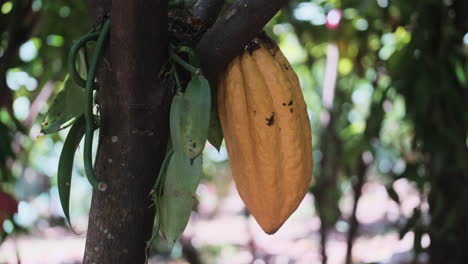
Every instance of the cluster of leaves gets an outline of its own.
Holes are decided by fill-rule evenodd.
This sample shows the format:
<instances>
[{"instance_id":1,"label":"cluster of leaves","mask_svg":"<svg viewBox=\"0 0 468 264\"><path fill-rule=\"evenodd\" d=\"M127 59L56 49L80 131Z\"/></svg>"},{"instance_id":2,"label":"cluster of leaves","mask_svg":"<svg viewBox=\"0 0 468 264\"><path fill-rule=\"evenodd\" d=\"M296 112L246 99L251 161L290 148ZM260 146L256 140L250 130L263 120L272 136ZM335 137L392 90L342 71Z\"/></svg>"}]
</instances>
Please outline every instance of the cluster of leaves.
<instances>
[{"instance_id":1,"label":"cluster of leaves","mask_svg":"<svg viewBox=\"0 0 468 264\"><path fill-rule=\"evenodd\" d=\"M45 134L55 133L72 125L63 146L59 161L57 173L57 180L59 195L66 219L70 222L69 204L72 172L75 153L80 142L85 135L84 160L87 177L93 187L97 187L100 189L106 188L105 184L100 184L95 180L92 165L92 145L96 120L100 119L94 115L93 87L95 87L95 75L99 58L103 48L104 40L108 37L109 25L108 21L100 32L94 32L86 35L72 47L67 61L67 65L73 80L73 82L68 82L68 74L63 84L69 84L64 86L49 109L44 122L43 121L41 131ZM96 36L99 35L97 42L97 46L93 53L91 64L87 72L87 41L80 42L90 36ZM76 56L81 48L83 49L81 69L86 73L88 80L84 80L76 71ZM76 85L86 86L81 88ZM82 88L86 89L84 92Z\"/></svg>"},{"instance_id":2,"label":"cluster of leaves","mask_svg":"<svg viewBox=\"0 0 468 264\"><path fill-rule=\"evenodd\" d=\"M68 3L44 1L19 1L14 0L0 2L0 138L0 189L8 193L14 193L17 199L27 202L41 194L50 195L51 180L46 176L55 174L55 168L51 171L50 163L47 158L55 155L54 144L62 144L61 135L57 134L48 138L37 138L40 124L37 120L43 120L48 99L55 95L61 85L66 73L65 63L68 50L79 32L84 32L89 26L88 21L83 21L86 11L84 2ZM6 233L10 233L21 230L14 217L7 225ZM0 221L1 227L4 221Z\"/></svg>"},{"instance_id":3,"label":"cluster of leaves","mask_svg":"<svg viewBox=\"0 0 468 264\"><path fill-rule=\"evenodd\" d=\"M171 56L174 60L173 64L179 63L192 73L192 78L183 92L179 78L178 69L174 66L173 73L178 85L178 93L174 96L170 113L170 123L171 139L166 156L156 182L153 195L157 210L156 223L156 229L150 243L161 233L171 249L182 233L188 223L191 213L196 190L202 175L203 150L210 135L217 135L210 140L219 150L222 139L222 132L220 127L209 135L210 122L215 122L216 118L210 118L213 112L211 90L209 83L200 73L198 69L183 61L172 49Z\"/></svg>"}]
</instances>

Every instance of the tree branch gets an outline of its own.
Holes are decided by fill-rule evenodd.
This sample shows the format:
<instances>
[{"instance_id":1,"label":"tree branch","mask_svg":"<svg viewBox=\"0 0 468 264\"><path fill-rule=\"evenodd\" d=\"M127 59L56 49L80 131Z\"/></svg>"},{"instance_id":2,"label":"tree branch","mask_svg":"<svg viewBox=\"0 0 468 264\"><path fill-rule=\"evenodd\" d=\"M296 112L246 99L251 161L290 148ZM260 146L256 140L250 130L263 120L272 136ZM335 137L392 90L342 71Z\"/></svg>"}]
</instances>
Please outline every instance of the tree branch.
<instances>
[{"instance_id":1,"label":"tree branch","mask_svg":"<svg viewBox=\"0 0 468 264\"><path fill-rule=\"evenodd\" d=\"M356 183L351 187L353 187L354 197L353 195L354 202L351 216L349 222L350 227L347 236L347 248L345 260L345 264L352 264L352 254L353 244L359 227L359 223L357 217L357 210L360 199L362 195L362 189L366 181L366 173L368 166L364 161L362 157L359 157L356 174L357 179Z\"/></svg>"},{"instance_id":2,"label":"tree branch","mask_svg":"<svg viewBox=\"0 0 468 264\"><path fill-rule=\"evenodd\" d=\"M215 22L219 15L225 3L225 0L198 0L196 4L194 5L193 10L192 12L194 16L203 20L209 24L211 25Z\"/></svg>"},{"instance_id":3,"label":"tree branch","mask_svg":"<svg viewBox=\"0 0 468 264\"><path fill-rule=\"evenodd\" d=\"M204 36L201 40L196 49L197 53L201 60L201 66L205 75L212 83L216 83L219 75L226 68L230 61L242 51L246 44L254 38L277 12L281 7L287 4L288 0L238 0L216 23Z\"/></svg>"}]
</instances>

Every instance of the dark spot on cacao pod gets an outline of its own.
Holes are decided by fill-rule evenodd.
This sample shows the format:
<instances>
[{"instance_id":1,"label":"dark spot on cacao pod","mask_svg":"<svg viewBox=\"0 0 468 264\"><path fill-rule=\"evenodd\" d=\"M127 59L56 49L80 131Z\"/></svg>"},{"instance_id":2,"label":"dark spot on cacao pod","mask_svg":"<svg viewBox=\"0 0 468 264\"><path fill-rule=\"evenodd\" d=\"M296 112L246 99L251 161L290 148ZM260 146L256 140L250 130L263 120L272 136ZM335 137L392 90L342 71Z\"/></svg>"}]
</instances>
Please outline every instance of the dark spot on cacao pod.
<instances>
[{"instance_id":1,"label":"dark spot on cacao pod","mask_svg":"<svg viewBox=\"0 0 468 264\"><path fill-rule=\"evenodd\" d=\"M257 50L261 48L261 47L256 39L253 40L245 46L245 48L250 54L251 56L252 54L255 50Z\"/></svg>"},{"instance_id":2,"label":"dark spot on cacao pod","mask_svg":"<svg viewBox=\"0 0 468 264\"><path fill-rule=\"evenodd\" d=\"M292 107L290 110L291 114L292 113L294 112Z\"/></svg>"},{"instance_id":3,"label":"dark spot on cacao pod","mask_svg":"<svg viewBox=\"0 0 468 264\"><path fill-rule=\"evenodd\" d=\"M289 106L293 105L293 101L292 100L288 103L288 107Z\"/></svg>"},{"instance_id":4,"label":"dark spot on cacao pod","mask_svg":"<svg viewBox=\"0 0 468 264\"><path fill-rule=\"evenodd\" d=\"M267 124L268 126L272 126L274 124L275 120L275 112L272 112L272 113L271 117L267 118L266 117Z\"/></svg>"},{"instance_id":5,"label":"dark spot on cacao pod","mask_svg":"<svg viewBox=\"0 0 468 264\"><path fill-rule=\"evenodd\" d=\"M286 103L281 104L284 106L286 106Z\"/></svg>"},{"instance_id":6,"label":"dark spot on cacao pod","mask_svg":"<svg viewBox=\"0 0 468 264\"><path fill-rule=\"evenodd\" d=\"M258 37L262 40L263 40L267 47L272 53L273 56L275 56L278 49L277 44L270 38L269 38L267 34L264 31L260 33Z\"/></svg>"}]
</instances>

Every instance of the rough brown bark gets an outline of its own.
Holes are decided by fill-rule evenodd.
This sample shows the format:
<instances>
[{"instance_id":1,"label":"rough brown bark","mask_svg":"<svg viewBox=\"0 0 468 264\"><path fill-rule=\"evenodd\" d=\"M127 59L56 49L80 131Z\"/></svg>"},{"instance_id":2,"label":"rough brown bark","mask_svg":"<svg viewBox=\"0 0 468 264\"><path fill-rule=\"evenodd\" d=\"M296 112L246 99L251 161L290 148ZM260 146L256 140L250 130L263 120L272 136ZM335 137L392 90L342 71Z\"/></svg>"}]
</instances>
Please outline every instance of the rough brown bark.
<instances>
[{"instance_id":1,"label":"rough brown bark","mask_svg":"<svg viewBox=\"0 0 468 264\"><path fill-rule=\"evenodd\" d=\"M98 179L107 183L108 189L104 192L94 190L91 207L85 252L84 263L145 263L145 243L151 235L154 217L154 207L151 207L150 190L155 181L165 153L169 129L168 116L170 101L170 84L162 79L165 75L159 73L166 60L167 40L167 1L121 0L113 0L112 5L110 43L107 55L101 62L100 87L98 98L100 103L101 123L100 138L95 173ZM103 16L97 13L98 18Z\"/></svg>"}]
</instances>

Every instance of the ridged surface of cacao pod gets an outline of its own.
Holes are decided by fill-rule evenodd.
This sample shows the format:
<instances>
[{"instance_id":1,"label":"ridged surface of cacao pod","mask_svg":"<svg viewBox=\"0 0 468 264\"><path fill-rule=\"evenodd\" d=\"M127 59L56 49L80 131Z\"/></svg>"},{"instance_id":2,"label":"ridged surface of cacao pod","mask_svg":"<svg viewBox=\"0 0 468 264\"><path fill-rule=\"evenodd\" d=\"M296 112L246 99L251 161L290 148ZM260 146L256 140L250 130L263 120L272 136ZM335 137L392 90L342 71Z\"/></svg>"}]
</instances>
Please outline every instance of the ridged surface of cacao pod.
<instances>
[{"instance_id":1,"label":"ridged surface of cacao pod","mask_svg":"<svg viewBox=\"0 0 468 264\"><path fill-rule=\"evenodd\" d=\"M249 210L266 233L271 234L276 232L296 209L306 194L312 177L312 146L311 131L305 103L297 76L287 60L274 42L256 39L254 48L247 49L230 63L218 86L218 109L232 171L238 192Z\"/></svg>"}]
</instances>

